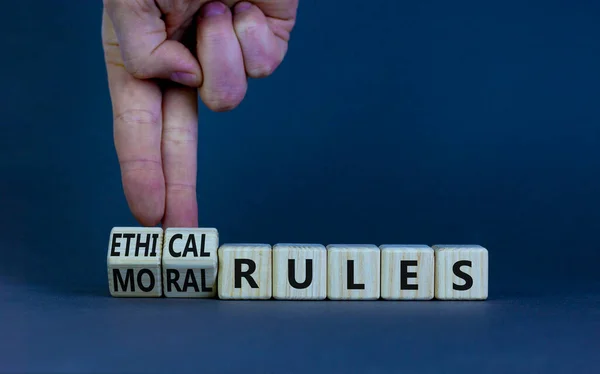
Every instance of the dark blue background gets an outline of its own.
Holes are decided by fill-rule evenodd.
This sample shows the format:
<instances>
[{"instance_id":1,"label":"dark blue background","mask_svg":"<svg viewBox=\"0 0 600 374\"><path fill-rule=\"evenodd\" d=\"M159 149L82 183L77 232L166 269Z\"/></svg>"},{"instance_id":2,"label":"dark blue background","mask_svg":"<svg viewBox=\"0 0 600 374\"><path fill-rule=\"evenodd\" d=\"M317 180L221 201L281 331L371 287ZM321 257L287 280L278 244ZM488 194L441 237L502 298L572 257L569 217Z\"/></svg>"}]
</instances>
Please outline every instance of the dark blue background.
<instances>
[{"instance_id":1,"label":"dark blue background","mask_svg":"<svg viewBox=\"0 0 600 374\"><path fill-rule=\"evenodd\" d=\"M112 137L112 117L100 40L101 1L23 1L4 2L1 41L0 227L0 372L39 372L273 372L418 373L598 372L600 344L600 278L597 272L600 194L600 4L596 1L354 1L300 0L299 16L287 59L272 78L252 82L244 103L233 112L216 114L201 106L199 128L199 185L200 225L219 228L221 242L412 243L478 243L490 250L490 299L484 303L296 302L232 302L189 300L122 300L108 297L105 259L110 228L135 224L124 199Z\"/></svg>"}]
</instances>

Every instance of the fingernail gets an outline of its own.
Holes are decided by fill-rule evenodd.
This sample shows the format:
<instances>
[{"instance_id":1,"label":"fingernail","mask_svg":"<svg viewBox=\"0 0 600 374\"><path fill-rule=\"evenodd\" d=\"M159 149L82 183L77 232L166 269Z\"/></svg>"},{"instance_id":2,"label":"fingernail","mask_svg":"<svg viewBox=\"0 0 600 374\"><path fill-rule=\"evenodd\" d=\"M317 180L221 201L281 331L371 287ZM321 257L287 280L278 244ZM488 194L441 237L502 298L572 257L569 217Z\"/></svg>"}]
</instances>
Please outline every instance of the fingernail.
<instances>
[{"instance_id":1,"label":"fingernail","mask_svg":"<svg viewBox=\"0 0 600 374\"><path fill-rule=\"evenodd\" d=\"M246 11L251 8L252 4L251 4L247 2L244 2L237 4L234 9L234 13L240 13Z\"/></svg>"},{"instance_id":2,"label":"fingernail","mask_svg":"<svg viewBox=\"0 0 600 374\"><path fill-rule=\"evenodd\" d=\"M192 73L182 72L176 72L172 74L171 75L171 80L178 83L188 86L196 86L197 82L197 77L196 75Z\"/></svg>"},{"instance_id":3,"label":"fingernail","mask_svg":"<svg viewBox=\"0 0 600 374\"><path fill-rule=\"evenodd\" d=\"M204 5L201 11L201 15L203 18L215 16L224 14L226 10L226 6L222 3L218 1L214 2L212 2L208 4Z\"/></svg>"}]
</instances>

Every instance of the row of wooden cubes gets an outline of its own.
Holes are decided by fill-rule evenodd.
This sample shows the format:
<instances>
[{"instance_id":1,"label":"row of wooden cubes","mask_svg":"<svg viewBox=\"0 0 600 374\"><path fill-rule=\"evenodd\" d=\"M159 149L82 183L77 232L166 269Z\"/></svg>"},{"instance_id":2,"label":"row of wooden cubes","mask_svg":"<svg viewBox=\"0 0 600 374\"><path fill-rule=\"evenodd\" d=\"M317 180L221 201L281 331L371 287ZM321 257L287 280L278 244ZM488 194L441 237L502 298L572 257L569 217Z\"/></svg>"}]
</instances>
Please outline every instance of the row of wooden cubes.
<instances>
[{"instance_id":1,"label":"row of wooden cubes","mask_svg":"<svg viewBox=\"0 0 600 374\"><path fill-rule=\"evenodd\" d=\"M434 298L442 300L483 300L488 298L488 251L480 245L439 245L431 247L426 245L338 245L302 244L219 244L218 230L211 228L140 228L116 227L111 231L107 258L109 288L113 297L166 297L234 299L333 300L430 300Z\"/></svg>"}]
</instances>

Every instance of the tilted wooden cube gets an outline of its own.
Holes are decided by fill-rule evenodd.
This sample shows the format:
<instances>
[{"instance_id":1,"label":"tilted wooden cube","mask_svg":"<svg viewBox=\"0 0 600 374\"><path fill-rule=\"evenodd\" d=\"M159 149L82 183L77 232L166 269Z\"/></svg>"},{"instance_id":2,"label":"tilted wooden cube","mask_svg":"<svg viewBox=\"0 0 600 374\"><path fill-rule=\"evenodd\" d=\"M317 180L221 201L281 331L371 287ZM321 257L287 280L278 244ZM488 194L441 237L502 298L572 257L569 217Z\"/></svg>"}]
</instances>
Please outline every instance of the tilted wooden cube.
<instances>
[{"instance_id":1,"label":"tilted wooden cube","mask_svg":"<svg viewBox=\"0 0 600 374\"><path fill-rule=\"evenodd\" d=\"M218 249L219 261L218 296L222 299L270 299L272 295L272 249L270 245L266 244L224 244Z\"/></svg>"},{"instance_id":2,"label":"tilted wooden cube","mask_svg":"<svg viewBox=\"0 0 600 374\"><path fill-rule=\"evenodd\" d=\"M325 246L318 244L276 244L273 248L273 296L275 299L290 300L324 300L327 296L327 252Z\"/></svg>"},{"instance_id":3,"label":"tilted wooden cube","mask_svg":"<svg viewBox=\"0 0 600 374\"><path fill-rule=\"evenodd\" d=\"M162 264L164 291L165 297L196 298L210 298L217 295L217 286L216 282L218 270L218 258L217 253L219 245L218 231L213 228L168 228L165 232L165 244L163 249Z\"/></svg>"},{"instance_id":4,"label":"tilted wooden cube","mask_svg":"<svg viewBox=\"0 0 600 374\"><path fill-rule=\"evenodd\" d=\"M436 245L432 247L435 251L436 270L435 273L435 298L442 300L483 300L488 298L488 253L487 249L479 245Z\"/></svg>"},{"instance_id":5,"label":"tilted wooden cube","mask_svg":"<svg viewBox=\"0 0 600 374\"><path fill-rule=\"evenodd\" d=\"M329 299L334 300L377 300L380 296L380 248L374 245L327 245L328 259L328 289L327 294Z\"/></svg>"},{"instance_id":6,"label":"tilted wooden cube","mask_svg":"<svg viewBox=\"0 0 600 374\"><path fill-rule=\"evenodd\" d=\"M430 247L426 245L380 245L382 259L381 264L381 298L388 300L431 300L434 296L434 271L435 267L434 250Z\"/></svg>"},{"instance_id":7,"label":"tilted wooden cube","mask_svg":"<svg viewBox=\"0 0 600 374\"><path fill-rule=\"evenodd\" d=\"M161 259L163 240L163 230L159 228L140 228L116 227L111 230L107 257L108 281L111 295L115 297L162 297L161 263Z\"/></svg>"}]
</instances>

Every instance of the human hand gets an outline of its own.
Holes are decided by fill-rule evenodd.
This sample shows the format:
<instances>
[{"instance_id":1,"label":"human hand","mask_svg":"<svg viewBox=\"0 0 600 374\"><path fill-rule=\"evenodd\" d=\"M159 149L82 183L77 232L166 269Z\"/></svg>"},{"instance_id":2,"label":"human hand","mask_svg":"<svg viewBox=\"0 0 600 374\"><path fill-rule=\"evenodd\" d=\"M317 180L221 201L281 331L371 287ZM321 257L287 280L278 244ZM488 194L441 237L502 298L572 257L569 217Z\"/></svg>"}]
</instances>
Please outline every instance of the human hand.
<instances>
[{"instance_id":1,"label":"human hand","mask_svg":"<svg viewBox=\"0 0 600 374\"><path fill-rule=\"evenodd\" d=\"M213 111L225 111L233 109L244 99L247 87L247 78L261 78L270 75L279 65L286 54L289 37L295 22L298 0L252 0L235 4L237 0L212 1L208 0L104 0L102 36L114 121L114 142L121 169L124 192L133 215L143 226L154 226L160 223L165 227L194 227L198 225L198 210L196 197L198 108L196 96L198 91L203 102Z\"/></svg>"}]
</instances>

